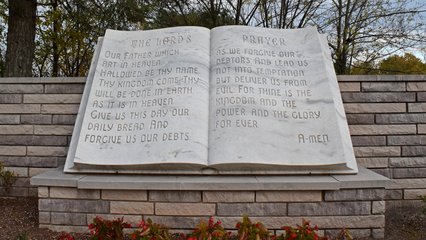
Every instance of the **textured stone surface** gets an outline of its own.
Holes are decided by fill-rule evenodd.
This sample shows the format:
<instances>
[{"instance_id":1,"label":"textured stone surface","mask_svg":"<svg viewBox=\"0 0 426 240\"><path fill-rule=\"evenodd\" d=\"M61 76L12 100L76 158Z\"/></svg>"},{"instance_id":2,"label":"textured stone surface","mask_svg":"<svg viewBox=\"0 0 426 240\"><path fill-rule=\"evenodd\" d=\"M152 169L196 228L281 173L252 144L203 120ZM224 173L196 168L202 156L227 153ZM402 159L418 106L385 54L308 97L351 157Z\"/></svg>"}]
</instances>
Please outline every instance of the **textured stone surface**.
<instances>
[{"instance_id":1,"label":"textured stone surface","mask_svg":"<svg viewBox=\"0 0 426 240\"><path fill-rule=\"evenodd\" d=\"M52 230L50 231L59 232L66 232L81 233L85 233L89 232L86 230L88 230L87 226L67 226L48 224L39 224L39 228L46 228Z\"/></svg>"},{"instance_id":2,"label":"textured stone surface","mask_svg":"<svg viewBox=\"0 0 426 240\"><path fill-rule=\"evenodd\" d=\"M393 200L402 199L403 197L403 191L399 189L387 189L385 193L385 200Z\"/></svg>"},{"instance_id":3,"label":"textured stone surface","mask_svg":"<svg viewBox=\"0 0 426 240\"><path fill-rule=\"evenodd\" d=\"M348 124L356 125L357 124L374 124L375 119L374 114L346 114Z\"/></svg>"},{"instance_id":4,"label":"textured stone surface","mask_svg":"<svg viewBox=\"0 0 426 240\"><path fill-rule=\"evenodd\" d=\"M26 147L24 146L0 146L0 155L13 156L25 156L26 154Z\"/></svg>"},{"instance_id":5,"label":"textured stone surface","mask_svg":"<svg viewBox=\"0 0 426 240\"><path fill-rule=\"evenodd\" d=\"M331 215L335 216L340 215L369 215L371 212L371 202L364 202L358 201L360 202L330 202L308 203L288 203L288 216L322 216Z\"/></svg>"},{"instance_id":6,"label":"textured stone surface","mask_svg":"<svg viewBox=\"0 0 426 240\"><path fill-rule=\"evenodd\" d=\"M385 189L372 189L366 188L364 189L344 189L336 191L325 191L324 200L327 201L356 201L377 200L381 200L384 198L385 194Z\"/></svg>"},{"instance_id":7,"label":"textured stone surface","mask_svg":"<svg viewBox=\"0 0 426 240\"><path fill-rule=\"evenodd\" d=\"M63 160L60 159L62 158L56 157L14 157L2 156L2 160L6 167L7 166L17 166L38 167L57 167L58 163Z\"/></svg>"},{"instance_id":8,"label":"textured stone surface","mask_svg":"<svg viewBox=\"0 0 426 240\"><path fill-rule=\"evenodd\" d=\"M217 216L241 216L245 215L250 216L283 216L287 215L287 203L217 203Z\"/></svg>"},{"instance_id":9,"label":"textured stone surface","mask_svg":"<svg viewBox=\"0 0 426 240\"><path fill-rule=\"evenodd\" d=\"M79 105L77 104L43 104L41 107L41 113L46 114L76 114L78 113Z\"/></svg>"},{"instance_id":10,"label":"textured stone surface","mask_svg":"<svg viewBox=\"0 0 426 240\"><path fill-rule=\"evenodd\" d=\"M408 82L407 85L407 91L426 91L426 82Z\"/></svg>"},{"instance_id":11,"label":"textured stone surface","mask_svg":"<svg viewBox=\"0 0 426 240\"><path fill-rule=\"evenodd\" d=\"M374 157L393 156L401 156L401 151L400 147L396 146L382 146L378 147L354 147L354 152L356 157Z\"/></svg>"},{"instance_id":12,"label":"textured stone surface","mask_svg":"<svg viewBox=\"0 0 426 240\"><path fill-rule=\"evenodd\" d=\"M365 92L377 92L375 91L382 92L399 92L407 90L404 82L363 82L361 85L361 90Z\"/></svg>"},{"instance_id":13,"label":"textured stone surface","mask_svg":"<svg viewBox=\"0 0 426 240\"><path fill-rule=\"evenodd\" d=\"M426 101L426 92L417 92L417 99L419 102L423 102Z\"/></svg>"},{"instance_id":14,"label":"textured stone surface","mask_svg":"<svg viewBox=\"0 0 426 240\"><path fill-rule=\"evenodd\" d=\"M412 200L417 199L417 201L420 197L421 196L426 196L426 187L425 185L424 189L410 189L404 190L404 199L408 199Z\"/></svg>"},{"instance_id":15,"label":"textured stone surface","mask_svg":"<svg viewBox=\"0 0 426 240\"><path fill-rule=\"evenodd\" d=\"M368 168L383 168L388 167L388 158L384 157L367 157L365 158L357 158L357 163L362 166Z\"/></svg>"},{"instance_id":16,"label":"textured stone surface","mask_svg":"<svg viewBox=\"0 0 426 240\"><path fill-rule=\"evenodd\" d=\"M32 134L34 133L34 129L33 126L29 125L0 125L0 135L5 134Z\"/></svg>"},{"instance_id":17,"label":"textured stone surface","mask_svg":"<svg viewBox=\"0 0 426 240\"><path fill-rule=\"evenodd\" d=\"M178 216L149 216L149 217L153 222L157 223L162 224L169 227L169 228L180 229L193 229L193 227L197 225L201 220L203 220L207 223L209 216L197 217L190 216L192 217ZM231 228L235 228L235 225L232 227ZM223 220L222 216L220 219Z\"/></svg>"},{"instance_id":18,"label":"textured stone surface","mask_svg":"<svg viewBox=\"0 0 426 240\"><path fill-rule=\"evenodd\" d=\"M405 103L345 103L344 106L346 113L395 113L406 112L406 107Z\"/></svg>"},{"instance_id":19,"label":"textured stone surface","mask_svg":"<svg viewBox=\"0 0 426 240\"><path fill-rule=\"evenodd\" d=\"M48 198L49 196L49 187L38 187L38 197L41 198Z\"/></svg>"},{"instance_id":20,"label":"textured stone surface","mask_svg":"<svg viewBox=\"0 0 426 240\"><path fill-rule=\"evenodd\" d=\"M137 191L127 190L102 190L102 199L113 200L121 200L140 201L147 201L147 191L141 190Z\"/></svg>"},{"instance_id":21,"label":"textured stone surface","mask_svg":"<svg viewBox=\"0 0 426 240\"><path fill-rule=\"evenodd\" d=\"M81 98L81 94L24 94L23 99L24 99L24 103L64 103L62 104L71 103L80 103Z\"/></svg>"},{"instance_id":22,"label":"textured stone surface","mask_svg":"<svg viewBox=\"0 0 426 240\"><path fill-rule=\"evenodd\" d=\"M400 178L426 178L426 168L395 168L391 171L393 171L393 178L397 179ZM425 187L426 189L426 186Z\"/></svg>"},{"instance_id":23,"label":"textured stone surface","mask_svg":"<svg viewBox=\"0 0 426 240\"><path fill-rule=\"evenodd\" d=\"M202 197L203 195L203 202L254 202L255 200L255 192L253 191L204 191Z\"/></svg>"},{"instance_id":24,"label":"textured stone surface","mask_svg":"<svg viewBox=\"0 0 426 240\"><path fill-rule=\"evenodd\" d=\"M358 82L339 82L339 87L341 92L359 92L361 88L361 84Z\"/></svg>"},{"instance_id":25,"label":"textured stone surface","mask_svg":"<svg viewBox=\"0 0 426 240\"><path fill-rule=\"evenodd\" d=\"M418 133L421 134L426 134L426 124L418 124Z\"/></svg>"},{"instance_id":26,"label":"textured stone surface","mask_svg":"<svg viewBox=\"0 0 426 240\"><path fill-rule=\"evenodd\" d=\"M402 156L410 156L408 157L415 156L425 156L426 154L426 146L402 146Z\"/></svg>"},{"instance_id":27,"label":"textured stone surface","mask_svg":"<svg viewBox=\"0 0 426 240\"><path fill-rule=\"evenodd\" d=\"M382 146L386 145L386 136L353 136L351 137L353 146Z\"/></svg>"},{"instance_id":28,"label":"textured stone surface","mask_svg":"<svg viewBox=\"0 0 426 240\"><path fill-rule=\"evenodd\" d=\"M385 236L385 230L384 228L381 228L377 229L372 229L372 237L375 239L383 239Z\"/></svg>"},{"instance_id":29,"label":"textured stone surface","mask_svg":"<svg viewBox=\"0 0 426 240\"><path fill-rule=\"evenodd\" d=\"M50 223L50 212L40 212L38 213L39 219L39 224L46 224Z\"/></svg>"},{"instance_id":30,"label":"textured stone surface","mask_svg":"<svg viewBox=\"0 0 426 240\"><path fill-rule=\"evenodd\" d=\"M110 204L110 213L125 214L154 214L154 203L142 202L119 201L111 201Z\"/></svg>"},{"instance_id":31,"label":"textured stone surface","mask_svg":"<svg viewBox=\"0 0 426 240\"><path fill-rule=\"evenodd\" d=\"M47 145L51 146L60 145L65 145L67 144L67 140L66 136L46 136L24 135L5 135L1 137L0 138L0 145L26 145L24 146L33 145Z\"/></svg>"},{"instance_id":32,"label":"textured stone surface","mask_svg":"<svg viewBox=\"0 0 426 240\"><path fill-rule=\"evenodd\" d=\"M389 161L389 165L392 167L426 167L426 157L407 157L405 158L390 158Z\"/></svg>"},{"instance_id":33,"label":"textured stone surface","mask_svg":"<svg viewBox=\"0 0 426 240\"><path fill-rule=\"evenodd\" d=\"M38 135L71 135L73 130L74 126L56 125L35 125L34 128L34 133Z\"/></svg>"},{"instance_id":34,"label":"textured stone surface","mask_svg":"<svg viewBox=\"0 0 426 240\"><path fill-rule=\"evenodd\" d=\"M41 84L1 84L0 93L42 93L43 91L43 85Z\"/></svg>"},{"instance_id":35,"label":"textured stone surface","mask_svg":"<svg viewBox=\"0 0 426 240\"><path fill-rule=\"evenodd\" d=\"M150 201L163 202L201 202L201 191L149 191L149 199Z\"/></svg>"},{"instance_id":36,"label":"textured stone surface","mask_svg":"<svg viewBox=\"0 0 426 240\"><path fill-rule=\"evenodd\" d=\"M59 199L39 199L39 210L42 211L68 212L94 213L109 213L109 202L100 200L81 200Z\"/></svg>"},{"instance_id":37,"label":"textured stone surface","mask_svg":"<svg viewBox=\"0 0 426 240\"><path fill-rule=\"evenodd\" d=\"M0 124L19 124L20 122L20 115L14 114L3 114L1 115L0 116Z\"/></svg>"},{"instance_id":38,"label":"textured stone surface","mask_svg":"<svg viewBox=\"0 0 426 240\"><path fill-rule=\"evenodd\" d=\"M5 167L5 170L10 171L16 174L20 177L28 177L28 167Z\"/></svg>"},{"instance_id":39,"label":"textured stone surface","mask_svg":"<svg viewBox=\"0 0 426 240\"><path fill-rule=\"evenodd\" d=\"M386 187L389 189L403 189L420 188L424 188L426 185L426 178L419 178L415 179L391 179L390 184Z\"/></svg>"},{"instance_id":40,"label":"textured stone surface","mask_svg":"<svg viewBox=\"0 0 426 240\"><path fill-rule=\"evenodd\" d=\"M424 113L409 113L405 114L377 114L376 117L376 122L379 124L386 124L413 123L426 123L426 114Z\"/></svg>"},{"instance_id":41,"label":"textured stone surface","mask_svg":"<svg viewBox=\"0 0 426 240\"><path fill-rule=\"evenodd\" d=\"M352 103L356 102L361 103L371 102L375 103L396 102L415 102L416 100L416 94L414 93L402 93L404 92L396 93L392 92L380 93L360 93L356 92L358 93L342 93L342 96L343 102L348 103Z\"/></svg>"},{"instance_id":42,"label":"textured stone surface","mask_svg":"<svg viewBox=\"0 0 426 240\"><path fill-rule=\"evenodd\" d=\"M50 198L60 198L81 199L99 199L100 197L100 190L89 190L73 188L52 187L50 187Z\"/></svg>"},{"instance_id":43,"label":"textured stone surface","mask_svg":"<svg viewBox=\"0 0 426 240\"><path fill-rule=\"evenodd\" d=\"M68 149L67 147L62 147L54 146L56 147L49 146L51 147L39 146L28 146L27 149L27 155L30 156L66 156Z\"/></svg>"},{"instance_id":44,"label":"textured stone surface","mask_svg":"<svg viewBox=\"0 0 426 240\"><path fill-rule=\"evenodd\" d=\"M55 124L64 124L73 125L75 124L76 116L77 115L53 115L52 119L52 123Z\"/></svg>"},{"instance_id":45,"label":"textured stone surface","mask_svg":"<svg viewBox=\"0 0 426 240\"><path fill-rule=\"evenodd\" d=\"M373 215L365 216L359 215L357 216L313 216L309 218L312 225L316 225L320 228L334 228L338 229L345 228L381 228L385 226L385 219L384 215ZM269 229L281 229L282 226L296 226L296 224L300 224L305 217L290 216L292 217L251 217L252 222L261 222ZM241 217L221 217L224 227L229 228L234 228L237 221L241 221Z\"/></svg>"},{"instance_id":46,"label":"textured stone surface","mask_svg":"<svg viewBox=\"0 0 426 240\"><path fill-rule=\"evenodd\" d=\"M373 201L372 204L372 214L383 214L381 215L385 214L385 211L386 205L385 201Z\"/></svg>"},{"instance_id":47,"label":"textured stone surface","mask_svg":"<svg viewBox=\"0 0 426 240\"><path fill-rule=\"evenodd\" d=\"M426 135L405 135L403 136L389 136L387 137L388 141L388 145L426 145Z\"/></svg>"},{"instance_id":48,"label":"textured stone surface","mask_svg":"<svg viewBox=\"0 0 426 240\"><path fill-rule=\"evenodd\" d=\"M350 128L351 135L378 135L399 134L416 134L417 130L415 124L403 124L399 125L349 125L349 130Z\"/></svg>"},{"instance_id":49,"label":"textured stone surface","mask_svg":"<svg viewBox=\"0 0 426 240\"><path fill-rule=\"evenodd\" d=\"M20 113L39 113L41 112L41 108L40 104L0 104L0 114L3 113L13 113L11 114Z\"/></svg>"},{"instance_id":50,"label":"textured stone surface","mask_svg":"<svg viewBox=\"0 0 426 240\"><path fill-rule=\"evenodd\" d=\"M322 191L259 191L257 192L256 193L256 202L312 202L321 201L322 199Z\"/></svg>"},{"instance_id":51,"label":"textured stone surface","mask_svg":"<svg viewBox=\"0 0 426 240\"><path fill-rule=\"evenodd\" d=\"M82 93L84 88L84 84L46 84L44 92L47 93Z\"/></svg>"},{"instance_id":52,"label":"textured stone surface","mask_svg":"<svg viewBox=\"0 0 426 240\"><path fill-rule=\"evenodd\" d=\"M29 169L28 167L29 177L31 177L41 174L50 170L50 168L38 168L30 167Z\"/></svg>"},{"instance_id":53,"label":"textured stone surface","mask_svg":"<svg viewBox=\"0 0 426 240\"><path fill-rule=\"evenodd\" d=\"M426 103L409 103L408 106L408 112L426 112Z\"/></svg>"},{"instance_id":54,"label":"textured stone surface","mask_svg":"<svg viewBox=\"0 0 426 240\"><path fill-rule=\"evenodd\" d=\"M86 215L87 214L81 213L66 213L52 212L51 215L51 221L53 224L64 225L73 225L82 226L87 224Z\"/></svg>"},{"instance_id":55,"label":"textured stone surface","mask_svg":"<svg viewBox=\"0 0 426 240\"><path fill-rule=\"evenodd\" d=\"M22 95L20 94L0 94L0 104L11 103L22 103Z\"/></svg>"},{"instance_id":56,"label":"textured stone surface","mask_svg":"<svg viewBox=\"0 0 426 240\"><path fill-rule=\"evenodd\" d=\"M21 123L24 124L52 124L52 117L51 115L33 114L26 114L21 116Z\"/></svg>"},{"instance_id":57,"label":"textured stone surface","mask_svg":"<svg viewBox=\"0 0 426 240\"><path fill-rule=\"evenodd\" d=\"M157 215L161 215L192 216L198 216L202 215L207 216L211 216L215 215L215 204L207 203L156 203L155 206L155 214Z\"/></svg>"}]
</instances>

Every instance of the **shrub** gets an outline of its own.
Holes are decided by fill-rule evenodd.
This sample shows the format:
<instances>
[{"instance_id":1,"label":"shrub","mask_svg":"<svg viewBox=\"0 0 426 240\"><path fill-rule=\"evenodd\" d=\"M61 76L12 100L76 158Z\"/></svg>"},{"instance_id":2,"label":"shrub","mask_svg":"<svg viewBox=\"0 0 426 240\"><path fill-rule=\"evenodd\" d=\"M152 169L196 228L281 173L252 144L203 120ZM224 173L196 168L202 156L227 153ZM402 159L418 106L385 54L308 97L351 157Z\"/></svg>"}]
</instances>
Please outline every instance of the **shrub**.
<instances>
[{"instance_id":1,"label":"shrub","mask_svg":"<svg viewBox=\"0 0 426 240\"><path fill-rule=\"evenodd\" d=\"M131 227L131 225L123 221L123 218L119 218L111 221L112 220L105 220L97 216L98 217L94 218L93 223L89 224L90 235L91 235L90 239L93 240L123 240L124 238L124 234L123 229Z\"/></svg>"},{"instance_id":2,"label":"shrub","mask_svg":"<svg viewBox=\"0 0 426 240\"><path fill-rule=\"evenodd\" d=\"M236 236L226 231L222 225L221 221L215 221L213 217L209 218L208 222L201 220L190 235L186 235L182 233L177 233L172 236L164 225L153 223L151 219L141 222L135 227L138 228L128 235L124 235L124 228L130 228L131 225L123 221L123 217L113 220L105 220L97 216L89 226L90 234L89 240L122 240L126 239L137 240L232 240L309 240L327 240L327 237L321 237L317 235L318 226L311 226L309 221L303 220L302 225L297 225L297 227L284 226L285 233L278 236L271 235L267 228L260 222L252 223L248 217L244 216L242 222L238 222L236 226L238 233ZM352 240L348 230L343 228L335 240ZM61 240L76 240L73 236L67 233L63 233L56 239Z\"/></svg>"},{"instance_id":3,"label":"shrub","mask_svg":"<svg viewBox=\"0 0 426 240\"><path fill-rule=\"evenodd\" d=\"M0 161L0 185L2 185L7 193L10 192L10 188L14 182L15 182L18 175L11 171L7 170L5 170L3 165Z\"/></svg>"},{"instance_id":4,"label":"shrub","mask_svg":"<svg viewBox=\"0 0 426 240\"><path fill-rule=\"evenodd\" d=\"M144 221L142 220L137 226L141 229L139 230L135 230L130 236L132 240L170 240L171 238L167 228L164 226L159 224L153 223L151 219L146 220L148 221Z\"/></svg>"},{"instance_id":5,"label":"shrub","mask_svg":"<svg viewBox=\"0 0 426 240\"><path fill-rule=\"evenodd\" d=\"M419 196L419 197L423 202L423 209L422 209L424 214L426 214L426 195L422 195L424 196Z\"/></svg>"},{"instance_id":6,"label":"shrub","mask_svg":"<svg viewBox=\"0 0 426 240\"><path fill-rule=\"evenodd\" d=\"M195 228L193 232L188 239L191 240L225 240L229 238L230 233L226 232L226 231L222 226L220 221L215 222L213 217L210 217L208 223L207 223L203 220L201 220L197 226Z\"/></svg>"},{"instance_id":7,"label":"shrub","mask_svg":"<svg viewBox=\"0 0 426 240\"><path fill-rule=\"evenodd\" d=\"M283 233L282 235L277 237L276 240L325 240L328 238L318 236L317 231L318 231L318 227L316 225L312 227L309 221L303 220L302 225L298 225L294 228L289 226L284 226L283 228L285 231L285 236Z\"/></svg>"},{"instance_id":8,"label":"shrub","mask_svg":"<svg viewBox=\"0 0 426 240\"><path fill-rule=\"evenodd\" d=\"M270 238L269 236L270 234L267 228L265 228L263 224L258 222L256 223L252 223L250 219L246 216L243 216L243 221L236 224L236 228L238 229L238 239L241 240L266 240Z\"/></svg>"}]
</instances>

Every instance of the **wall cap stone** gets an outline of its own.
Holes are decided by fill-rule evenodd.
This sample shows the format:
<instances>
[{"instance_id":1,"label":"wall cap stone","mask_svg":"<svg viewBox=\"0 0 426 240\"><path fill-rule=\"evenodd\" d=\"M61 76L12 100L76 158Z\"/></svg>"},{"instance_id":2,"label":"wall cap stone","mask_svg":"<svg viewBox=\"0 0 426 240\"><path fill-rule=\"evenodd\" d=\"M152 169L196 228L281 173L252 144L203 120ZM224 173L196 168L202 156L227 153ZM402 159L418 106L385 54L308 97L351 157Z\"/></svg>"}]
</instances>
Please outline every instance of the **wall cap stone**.
<instances>
[{"instance_id":1,"label":"wall cap stone","mask_svg":"<svg viewBox=\"0 0 426 240\"><path fill-rule=\"evenodd\" d=\"M10 83L11 84L33 83L85 83L86 81L86 77L7 77L5 78L0 78L0 84Z\"/></svg>"},{"instance_id":2,"label":"wall cap stone","mask_svg":"<svg viewBox=\"0 0 426 240\"><path fill-rule=\"evenodd\" d=\"M146 175L113 175L67 174L63 173L62 167L60 167L41 174L31 178L31 184L38 186L47 186L76 187L80 189L110 189L133 190L214 190L228 191L237 190L243 191L246 190L336 190L344 188L382 188L386 186L389 179L362 167L359 168L359 173L355 175L316 175L296 176L292 175L280 176L200 176Z\"/></svg>"}]
</instances>

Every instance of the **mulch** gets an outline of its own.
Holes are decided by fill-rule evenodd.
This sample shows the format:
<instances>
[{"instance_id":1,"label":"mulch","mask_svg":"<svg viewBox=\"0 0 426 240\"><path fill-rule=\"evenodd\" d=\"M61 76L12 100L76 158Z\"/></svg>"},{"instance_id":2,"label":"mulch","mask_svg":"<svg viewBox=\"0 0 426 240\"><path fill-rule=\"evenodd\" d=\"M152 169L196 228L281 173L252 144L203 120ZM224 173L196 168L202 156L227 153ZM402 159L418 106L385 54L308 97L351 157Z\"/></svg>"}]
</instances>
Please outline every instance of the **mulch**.
<instances>
[{"instance_id":1,"label":"mulch","mask_svg":"<svg viewBox=\"0 0 426 240\"><path fill-rule=\"evenodd\" d=\"M38 228L38 202L37 198L12 198L0 197L0 240L15 240L20 239L43 240L56 239L61 233L54 232L47 229ZM417 204L418 206L394 208L386 213L386 221L385 240L426 240L426 214L422 212L422 207L426 208L425 204L421 205Z\"/></svg>"}]
</instances>

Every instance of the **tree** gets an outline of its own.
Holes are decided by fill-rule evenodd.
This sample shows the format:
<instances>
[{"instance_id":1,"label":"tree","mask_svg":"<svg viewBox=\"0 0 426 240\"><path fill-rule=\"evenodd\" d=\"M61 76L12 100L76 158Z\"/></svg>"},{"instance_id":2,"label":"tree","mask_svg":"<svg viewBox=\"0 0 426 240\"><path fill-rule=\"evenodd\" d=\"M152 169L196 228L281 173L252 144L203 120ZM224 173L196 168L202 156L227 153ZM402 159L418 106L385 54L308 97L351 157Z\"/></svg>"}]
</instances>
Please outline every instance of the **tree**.
<instances>
[{"instance_id":1,"label":"tree","mask_svg":"<svg viewBox=\"0 0 426 240\"><path fill-rule=\"evenodd\" d=\"M336 72L339 74L346 74L350 73L350 69L353 62L370 62L385 57L403 49L415 46L426 44L426 38L424 28L425 22L421 21L419 14L422 12L414 2L409 0L377 0L373 1L365 0L332 0L317 23L321 31L329 34L329 44L332 49Z\"/></svg>"},{"instance_id":2,"label":"tree","mask_svg":"<svg viewBox=\"0 0 426 240\"><path fill-rule=\"evenodd\" d=\"M381 74L426 74L426 63L424 63L418 58L412 54L406 52L404 56L397 55L393 55L383 60L379 64L379 70Z\"/></svg>"},{"instance_id":3,"label":"tree","mask_svg":"<svg viewBox=\"0 0 426 240\"><path fill-rule=\"evenodd\" d=\"M34 52L35 44L34 44L36 24L36 20L37 0L8 0L9 13L8 24L7 44L5 68L5 77L27 77L32 76L32 63L34 56Z\"/></svg>"}]
</instances>

